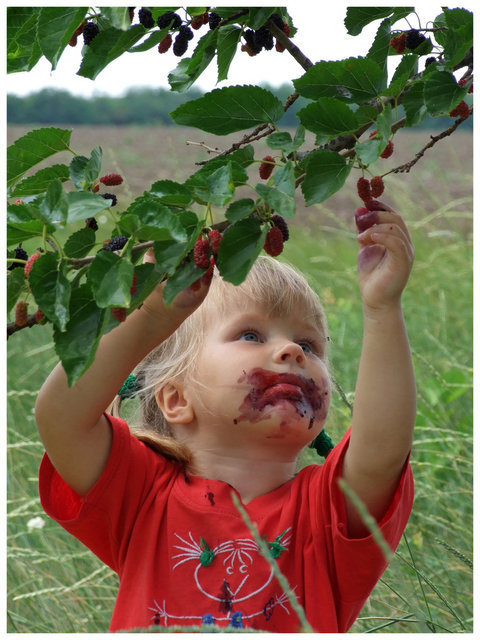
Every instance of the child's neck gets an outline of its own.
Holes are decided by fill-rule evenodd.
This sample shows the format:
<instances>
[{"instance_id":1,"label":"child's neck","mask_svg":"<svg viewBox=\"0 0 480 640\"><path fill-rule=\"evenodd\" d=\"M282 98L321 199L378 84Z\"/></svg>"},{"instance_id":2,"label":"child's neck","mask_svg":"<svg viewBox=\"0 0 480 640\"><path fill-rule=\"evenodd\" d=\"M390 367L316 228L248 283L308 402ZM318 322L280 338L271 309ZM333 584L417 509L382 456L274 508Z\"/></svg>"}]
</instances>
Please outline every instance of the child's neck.
<instances>
[{"instance_id":1,"label":"child's neck","mask_svg":"<svg viewBox=\"0 0 480 640\"><path fill-rule=\"evenodd\" d=\"M259 456L243 456L238 452L231 454L223 452L197 450L194 455L192 472L204 478L226 482L238 492L244 504L277 488L294 477L296 469L296 460L283 461L263 459Z\"/></svg>"}]
</instances>

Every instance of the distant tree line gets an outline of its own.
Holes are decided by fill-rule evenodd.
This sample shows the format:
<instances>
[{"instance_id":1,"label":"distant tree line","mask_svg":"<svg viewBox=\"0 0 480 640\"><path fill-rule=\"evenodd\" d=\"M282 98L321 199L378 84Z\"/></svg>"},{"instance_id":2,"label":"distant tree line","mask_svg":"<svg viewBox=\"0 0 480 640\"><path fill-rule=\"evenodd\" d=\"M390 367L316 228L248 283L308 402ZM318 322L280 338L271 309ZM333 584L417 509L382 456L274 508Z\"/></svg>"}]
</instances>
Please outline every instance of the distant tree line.
<instances>
[{"instance_id":1,"label":"distant tree line","mask_svg":"<svg viewBox=\"0 0 480 640\"><path fill-rule=\"evenodd\" d=\"M168 126L173 124L170 113L183 103L202 96L203 92L198 89L192 89L184 93L173 92L165 88L132 88L122 96L118 97L99 95L87 98L72 94L65 90L53 89L45 89L22 97L11 94L7 95L7 124L64 125L161 125ZM279 124L283 127L297 127L298 121L294 114L309 101L301 96L290 107ZM263 86L274 94L283 102L294 92L293 85L286 83L279 87ZM445 119L427 117L420 128L427 129L436 129L445 127ZM472 128L472 119L468 119L463 126Z\"/></svg>"}]
</instances>

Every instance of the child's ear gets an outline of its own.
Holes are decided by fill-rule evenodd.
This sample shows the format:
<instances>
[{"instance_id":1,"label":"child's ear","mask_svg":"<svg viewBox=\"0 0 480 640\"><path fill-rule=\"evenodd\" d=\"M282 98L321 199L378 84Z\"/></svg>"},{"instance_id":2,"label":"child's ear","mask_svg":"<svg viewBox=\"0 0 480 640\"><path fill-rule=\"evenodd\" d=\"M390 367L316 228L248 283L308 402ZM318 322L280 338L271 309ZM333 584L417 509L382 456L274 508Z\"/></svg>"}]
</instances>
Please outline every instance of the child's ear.
<instances>
[{"instance_id":1,"label":"child's ear","mask_svg":"<svg viewBox=\"0 0 480 640\"><path fill-rule=\"evenodd\" d=\"M189 424L194 418L194 413L192 405L188 398L185 394L183 384L180 382L171 382L162 387L156 394L156 401L165 418L168 423L177 424Z\"/></svg>"}]
</instances>

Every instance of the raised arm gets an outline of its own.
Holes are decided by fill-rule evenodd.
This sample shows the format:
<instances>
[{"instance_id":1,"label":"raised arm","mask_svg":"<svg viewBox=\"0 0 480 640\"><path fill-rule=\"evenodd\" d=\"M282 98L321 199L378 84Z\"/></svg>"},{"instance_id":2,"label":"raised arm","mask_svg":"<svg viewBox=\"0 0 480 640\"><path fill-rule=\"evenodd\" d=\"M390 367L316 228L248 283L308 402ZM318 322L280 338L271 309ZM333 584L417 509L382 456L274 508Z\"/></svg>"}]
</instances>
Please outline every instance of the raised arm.
<instances>
[{"instance_id":1,"label":"raised arm","mask_svg":"<svg viewBox=\"0 0 480 640\"><path fill-rule=\"evenodd\" d=\"M177 296L169 308L164 304L162 295L163 285L159 286L147 299L141 307L128 316L127 320L101 338L94 362L86 372L72 387L68 387L66 375L61 364L57 365L45 382L39 393L35 408L36 421L40 436L52 463L63 479L80 495L85 495L99 478L108 458L111 445L111 432L109 424L103 414L114 398L125 379L137 364L154 348L174 332L184 319L197 308L206 295L208 287L202 284L198 292L188 289Z\"/></svg>"},{"instance_id":2,"label":"raised arm","mask_svg":"<svg viewBox=\"0 0 480 640\"><path fill-rule=\"evenodd\" d=\"M411 447L416 410L416 390L411 354L402 312L401 297L410 273L414 252L408 230L402 218L387 206L379 203L383 211L370 212L375 224L359 234L358 276L363 306L364 325L362 349L355 395L350 445L345 457L343 473L345 480L377 519L381 518L391 499ZM347 511L350 535L365 535L367 531L354 506L347 499Z\"/></svg>"}]
</instances>

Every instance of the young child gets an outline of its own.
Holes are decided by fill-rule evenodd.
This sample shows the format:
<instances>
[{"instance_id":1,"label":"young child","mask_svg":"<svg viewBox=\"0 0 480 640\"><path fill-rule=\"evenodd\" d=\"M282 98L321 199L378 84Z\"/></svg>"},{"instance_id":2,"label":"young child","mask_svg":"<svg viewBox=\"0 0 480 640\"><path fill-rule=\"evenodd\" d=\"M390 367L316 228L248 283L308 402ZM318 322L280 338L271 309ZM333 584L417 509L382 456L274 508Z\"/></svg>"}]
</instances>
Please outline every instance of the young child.
<instances>
[{"instance_id":1,"label":"young child","mask_svg":"<svg viewBox=\"0 0 480 640\"><path fill-rule=\"evenodd\" d=\"M329 332L318 298L298 272L268 257L258 259L244 284L236 288L215 275L211 283L181 292L169 307L164 304L161 285L123 323L102 338L94 364L71 389L59 364L43 385L36 404L36 420L46 451L40 470L40 493L44 510L119 575L120 586L109 630L113 631L161 626L209 624L281 632L299 632L299 618L233 501L232 493L240 499L316 632L347 632L386 566L385 557L351 501L342 493L337 480L342 477L371 512L390 547L395 550L407 522L413 499L413 480L408 462L415 416L415 385L400 299L408 278L414 255L409 233L400 215L380 203L378 211L367 213L375 224L359 234L358 278L363 302L364 334L351 427L321 465L309 465L297 473L297 455L323 431L331 398L326 349ZM124 420L105 413L125 379L137 367L143 418L140 431L131 433Z\"/></svg>"}]
</instances>

